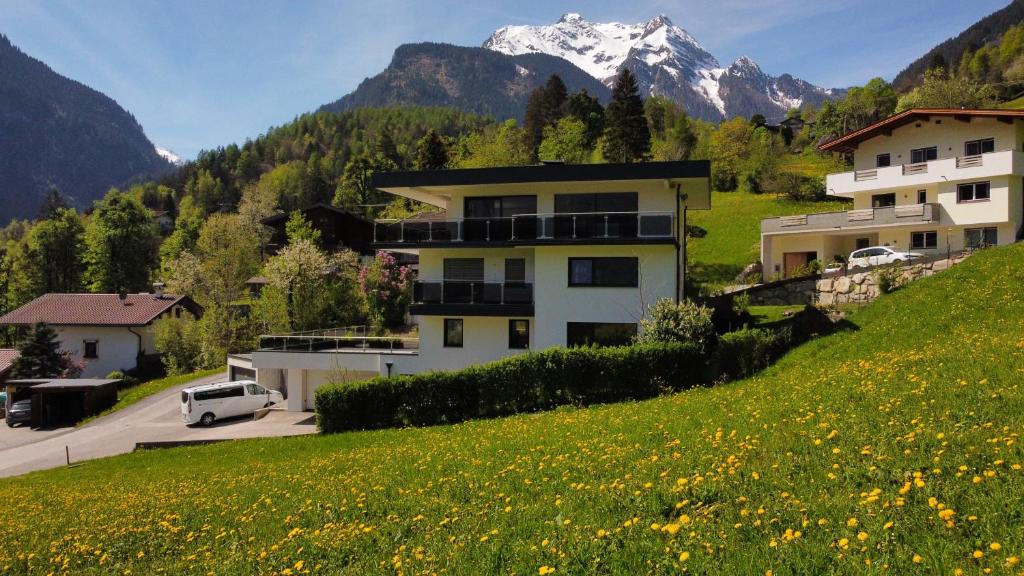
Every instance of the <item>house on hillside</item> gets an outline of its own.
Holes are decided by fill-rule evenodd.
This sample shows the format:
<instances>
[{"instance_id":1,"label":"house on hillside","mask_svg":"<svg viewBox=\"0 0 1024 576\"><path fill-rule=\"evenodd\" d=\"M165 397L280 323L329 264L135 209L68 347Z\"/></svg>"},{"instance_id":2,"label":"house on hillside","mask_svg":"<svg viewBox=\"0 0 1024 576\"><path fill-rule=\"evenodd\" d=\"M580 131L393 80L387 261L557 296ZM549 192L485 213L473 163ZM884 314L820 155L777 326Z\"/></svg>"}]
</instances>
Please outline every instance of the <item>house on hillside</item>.
<instances>
[{"instance_id":1,"label":"house on hillside","mask_svg":"<svg viewBox=\"0 0 1024 576\"><path fill-rule=\"evenodd\" d=\"M249 355L229 357L228 363L241 374L253 369L260 383L286 391L289 410L312 409L314 390L325 382L459 368L533 350L559 346L625 343L637 334L648 307L661 298L679 299L684 290L684 246L679 237L688 210L710 208L710 164L705 161L606 165L549 165L437 171L377 173L372 182L377 189L438 207L444 214L398 221L377 222L373 248L419 254L419 271L410 312L418 325L418 338L368 338L343 329L262 337L260 347Z\"/></svg>"},{"instance_id":2,"label":"house on hillside","mask_svg":"<svg viewBox=\"0 0 1024 576\"><path fill-rule=\"evenodd\" d=\"M201 316L203 309L186 296L163 294L162 285L157 284L153 293L129 294L125 295L76 293L72 294L45 294L0 317L0 326L14 326L24 330L37 323L43 322L53 327L57 333L61 349L70 352L74 359L83 361L85 365L82 376L86 378L102 377L116 370L127 371L158 358L155 347L153 323L163 317Z\"/></svg>"},{"instance_id":3,"label":"house on hillside","mask_svg":"<svg viewBox=\"0 0 1024 576\"><path fill-rule=\"evenodd\" d=\"M813 261L830 262L863 248L881 246L933 255L1013 242L1020 238L1024 215L1024 110L910 109L819 146L822 151L852 154L854 171L827 175L826 186L828 195L853 199L853 210L770 218L762 221L761 257L765 278L786 277Z\"/></svg>"},{"instance_id":4,"label":"house on hillside","mask_svg":"<svg viewBox=\"0 0 1024 576\"><path fill-rule=\"evenodd\" d=\"M320 203L299 210L313 228L320 232L319 246L325 250L331 251L347 248L364 255L372 255L373 223L365 218L327 204ZM291 213L282 213L262 219L263 224L273 229L273 233L267 247L268 252L274 253L287 244L286 224Z\"/></svg>"}]
</instances>

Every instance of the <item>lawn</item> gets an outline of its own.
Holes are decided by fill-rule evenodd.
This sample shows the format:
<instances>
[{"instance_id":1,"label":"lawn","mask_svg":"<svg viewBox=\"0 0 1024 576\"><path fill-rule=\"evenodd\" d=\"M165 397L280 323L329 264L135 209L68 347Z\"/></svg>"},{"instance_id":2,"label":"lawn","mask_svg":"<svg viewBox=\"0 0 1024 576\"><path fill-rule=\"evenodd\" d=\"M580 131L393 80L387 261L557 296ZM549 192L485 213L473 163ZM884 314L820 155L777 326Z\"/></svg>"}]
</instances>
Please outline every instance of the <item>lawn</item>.
<instances>
[{"instance_id":1,"label":"lawn","mask_svg":"<svg viewBox=\"0 0 1024 576\"><path fill-rule=\"evenodd\" d=\"M703 283L708 289L715 290L734 283L735 278L745 266L760 259L760 225L762 219L777 216L851 209L846 201L832 200L813 202L798 202L771 194L758 195L739 190L732 192L712 192L712 211L693 211L689 213L689 223L707 230L707 237L691 239L688 245L688 258L693 278Z\"/></svg>"},{"instance_id":2,"label":"lawn","mask_svg":"<svg viewBox=\"0 0 1024 576\"><path fill-rule=\"evenodd\" d=\"M129 388L119 390L117 403L100 413L82 420L78 426L86 424L91 421L122 409L151 395L165 390L170 387L181 385L193 380L216 374L220 372L225 372L225 367L187 374L170 376L144 382Z\"/></svg>"},{"instance_id":3,"label":"lawn","mask_svg":"<svg viewBox=\"0 0 1024 576\"><path fill-rule=\"evenodd\" d=\"M0 523L2 573L267 574L672 574L944 574L1019 573L1024 544L1024 454L1020 436L1024 426L1024 270L1024 244L984 251L953 269L914 283L850 314L851 329L807 343L755 378L641 402L558 411L440 427L238 442L132 454L3 481L0 492L6 507Z\"/></svg>"}]
</instances>

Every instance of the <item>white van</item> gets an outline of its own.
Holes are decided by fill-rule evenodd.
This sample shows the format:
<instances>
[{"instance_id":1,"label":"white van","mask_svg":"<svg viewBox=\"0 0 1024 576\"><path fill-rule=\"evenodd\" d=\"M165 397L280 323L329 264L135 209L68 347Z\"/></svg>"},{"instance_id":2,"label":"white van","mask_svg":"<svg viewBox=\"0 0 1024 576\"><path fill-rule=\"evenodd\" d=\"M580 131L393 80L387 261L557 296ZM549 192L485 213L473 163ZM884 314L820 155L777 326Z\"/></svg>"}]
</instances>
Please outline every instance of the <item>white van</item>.
<instances>
[{"instance_id":1,"label":"white van","mask_svg":"<svg viewBox=\"0 0 1024 576\"><path fill-rule=\"evenodd\" d=\"M188 425L198 423L207 426L212 425L216 420L253 413L257 410L282 401L283 397L281 393L267 388L250 380L244 380L204 385L183 389L181 395L181 412L183 422Z\"/></svg>"}]
</instances>

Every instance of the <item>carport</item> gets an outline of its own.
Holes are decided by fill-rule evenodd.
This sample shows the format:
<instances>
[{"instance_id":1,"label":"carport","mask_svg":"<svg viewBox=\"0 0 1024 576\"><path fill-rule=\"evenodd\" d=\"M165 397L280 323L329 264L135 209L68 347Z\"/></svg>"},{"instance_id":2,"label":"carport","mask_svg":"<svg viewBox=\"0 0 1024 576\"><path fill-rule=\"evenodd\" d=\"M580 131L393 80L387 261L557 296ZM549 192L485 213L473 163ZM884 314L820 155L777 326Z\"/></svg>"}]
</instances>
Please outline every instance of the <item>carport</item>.
<instances>
[{"instance_id":1,"label":"carport","mask_svg":"<svg viewBox=\"0 0 1024 576\"><path fill-rule=\"evenodd\" d=\"M9 403L30 396L32 401L31 418L31 426L35 428L76 422L87 416L97 413L117 402L117 386L120 380L112 379L21 379L6 382Z\"/></svg>"}]
</instances>

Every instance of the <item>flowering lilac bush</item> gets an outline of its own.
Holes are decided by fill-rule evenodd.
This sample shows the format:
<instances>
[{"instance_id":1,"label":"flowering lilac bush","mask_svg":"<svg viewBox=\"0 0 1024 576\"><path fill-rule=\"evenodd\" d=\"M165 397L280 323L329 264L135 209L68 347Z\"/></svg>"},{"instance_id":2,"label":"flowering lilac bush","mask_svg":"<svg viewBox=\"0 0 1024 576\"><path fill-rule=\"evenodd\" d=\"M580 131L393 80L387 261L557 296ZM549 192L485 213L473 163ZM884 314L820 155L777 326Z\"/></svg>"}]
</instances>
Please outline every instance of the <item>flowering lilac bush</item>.
<instances>
[{"instance_id":1,"label":"flowering lilac bush","mask_svg":"<svg viewBox=\"0 0 1024 576\"><path fill-rule=\"evenodd\" d=\"M389 329L401 326L404 322L406 313L411 299L412 281L412 270L406 266L399 266L393 255L384 251L378 251L372 264L361 269L359 275L359 285L367 299L370 321L375 328Z\"/></svg>"}]
</instances>

